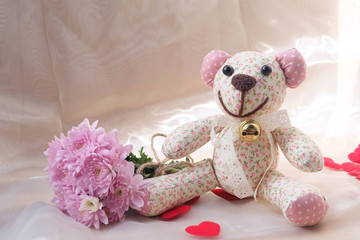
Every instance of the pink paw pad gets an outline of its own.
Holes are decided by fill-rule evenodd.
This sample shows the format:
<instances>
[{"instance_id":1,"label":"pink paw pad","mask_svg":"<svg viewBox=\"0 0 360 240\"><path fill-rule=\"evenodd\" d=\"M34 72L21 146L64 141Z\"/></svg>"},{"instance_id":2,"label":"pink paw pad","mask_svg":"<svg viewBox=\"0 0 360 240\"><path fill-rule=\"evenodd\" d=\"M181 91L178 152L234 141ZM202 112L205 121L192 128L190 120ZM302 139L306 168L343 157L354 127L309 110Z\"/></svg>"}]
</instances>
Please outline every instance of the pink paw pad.
<instances>
[{"instance_id":1,"label":"pink paw pad","mask_svg":"<svg viewBox=\"0 0 360 240\"><path fill-rule=\"evenodd\" d=\"M297 199L296 201L292 202L286 212L285 217L292 223L299 226L311 226L316 224L321 221L327 212L328 206L324 198L312 193L310 193Z\"/></svg>"}]
</instances>

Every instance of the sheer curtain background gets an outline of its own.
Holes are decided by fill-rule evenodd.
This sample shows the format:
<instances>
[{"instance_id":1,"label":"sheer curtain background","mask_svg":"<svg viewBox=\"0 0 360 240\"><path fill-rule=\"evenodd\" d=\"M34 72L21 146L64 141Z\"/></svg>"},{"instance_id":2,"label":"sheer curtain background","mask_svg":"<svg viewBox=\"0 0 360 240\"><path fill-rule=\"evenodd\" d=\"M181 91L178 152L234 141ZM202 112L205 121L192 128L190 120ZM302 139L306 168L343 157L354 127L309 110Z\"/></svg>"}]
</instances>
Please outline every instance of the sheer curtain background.
<instances>
[{"instance_id":1,"label":"sheer curtain background","mask_svg":"<svg viewBox=\"0 0 360 240\"><path fill-rule=\"evenodd\" d=\"M303 53L308 65L308 79L297 89L289 90L283 108L288 109L293 123L317 141L324 154L340 162L347 161L347 156L360 142L360 27L360 1L343 0L339 1L232 0L224 1L207 0L161 1L118 1L0 0L0 221L2 232L9 239L63 239L67 238L110 239L121 236L125 239L137 239L161 228L159 239L166 239L170 236L181 239L190 238L184 231L185 226L199 224L207 213L206 206L211 206L216 216L213 220L223 226L222 239L236 239L256 237L282 237L332 238L337 225L344 224L354 237L360 234L355 220L360 214L360 183L344 173L337 173L327 169L320 173L310 174L302 173L292 168L283 157L279 169L298 179L319 186L329 198L330 210L322 225L310 231L290 226L276 209L250 201L227 205L208 193L193 211L193 216L187 216L172 223L130 215L129 220L101 231L94 231L73 223L50 205L52 193L46 182L45 171L46 159L42 153L47 147L47 142L76 125L86 117L92 122L99 119L99 125L108 130L119 128L121 141L133 144L135 152L142 145L150 155L149 140L154 132L167 133L180 124L219 112L211 92L201 81L199 72L203 57L212 49L222 49L231 54L247 50L261 51L270 54L294 47ZM198 160L212 155L209 144L193 155ZM252 218L255 214L257 220L241 223L242 219ZM143 232L133 235L133 228L143 228ZM59 226L69 229L67 232L58 231ZM234 208L241 212L233 214ZM253 210L243 208L250 205ZM170 228L163 230L165 224Z\"/></svg>"}]
</instances>

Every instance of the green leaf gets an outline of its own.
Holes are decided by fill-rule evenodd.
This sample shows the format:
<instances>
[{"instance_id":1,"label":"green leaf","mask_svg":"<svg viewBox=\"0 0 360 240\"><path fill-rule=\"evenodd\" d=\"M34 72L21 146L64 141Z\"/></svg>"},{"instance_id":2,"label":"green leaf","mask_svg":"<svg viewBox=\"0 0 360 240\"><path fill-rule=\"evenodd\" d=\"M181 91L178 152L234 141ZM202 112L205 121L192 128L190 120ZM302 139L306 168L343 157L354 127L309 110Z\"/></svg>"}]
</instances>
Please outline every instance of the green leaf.
<instances>
[{"instance_id":1,"label":"green leaf","mask_svg":"<svg viewBox=\"0 0 360 240\"><path fill-rule=\"evenodd\" d=\"M137 169L143 164L147 163L152 162L152 158L147 155L144 151L144 147L141 147L139 151L138 150L139 155L140 156L138 156L131 152L126 159L127 161L132 162L134 163L135 171L134 173L136 173ZM157 168L158 167L152 166L146 166L142 172L143 179L152 178L155 176L155 172ZM174 166L176 167L171 167L165 170L165 174L172 174L177 172L185 168L187 166ZM179 163L180 162L176 160L172 160L169 164ZM185 161L190 163L190 158L186 157Z\"/></svg>"},{"instance_id":2,"label":"green leaf","mask_svg":"<svg viewBox=\"0 0 360 240\"><path fill-rule=\"evenodd\" d=\"M126 159L127 161L132 162L133 162L135 167L135 172L133 173L136 173L137 169L143 164L148 163L152 161L152 158L150 157L143 151L144 147L141 147L139 151L138 151L140 156L136 156L134 153L130 152L130 153ZM154 177L155 172L156 168L152 166L148 166L147 168L146 166L142 174L144 178L144 179Z\"/></svg>"},{"instance_id":3,"label":"green leaf","mask_svg":"<svg viewBox=\"0 0 360 240\"><path fill-rule=\"evenodd\" d=\"M135 164L139 164L139 165L153 161L152 160L152 158L150 157L143 151L144 147L140 147L142 148L138 151L140 155L139 157L135 155L135 154L131 152L126 159L127 161L132 162Z\"/></svg>"}]
</instances>

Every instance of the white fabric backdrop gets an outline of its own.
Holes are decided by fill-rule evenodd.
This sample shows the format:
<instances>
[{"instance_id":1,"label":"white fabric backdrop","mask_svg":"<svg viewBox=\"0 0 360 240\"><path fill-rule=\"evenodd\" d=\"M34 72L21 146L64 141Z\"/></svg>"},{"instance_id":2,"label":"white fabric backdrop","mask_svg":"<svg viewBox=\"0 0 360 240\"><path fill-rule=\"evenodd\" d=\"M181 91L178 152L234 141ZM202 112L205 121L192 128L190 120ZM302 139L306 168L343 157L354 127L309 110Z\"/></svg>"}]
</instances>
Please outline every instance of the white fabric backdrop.
<instances>
[{"instance_id":1,"label":"white fabric backdrop","mask_svg":"<svg viewBox=\"0 0 360 240\"><path fill-rule=\"evenodd\" d=\"M234 204L222 201L208 192L186 217L170 222L164 222L154 219L142 218L133 213L126 222L100 231L89 230L65 217L50 205L52 193L47 184L44 170L46 159L42 154L52 137L66 131L86 117L93 121L99 118L100 124L108 130L119 128L121 140L132 143L136 149L143 145L150 154L149 139L154 132L168 132L179 124L218 112L213 96L200 79L199 71L203 56L212 49L222 49L232 54L246 50L262 51L271 54L296 46L303 54L308 64L308 79L296 90L289 90L284 108L289 110L293 124L306 132L317 141L325 155L339 162L347 161L347 156L360 142L360 27L360 2L347 0L339 1L284 1L246 0L220 1L209 0L197 1L116 1L2 0L0 4L0 130L0 222L3 226L0 235L10 239L64 239L70 238L107 239L136 239L156 232L159 239L192 238L183 231L186 226L197 224L204 220L213 220L223 227L221 239L288 237L295 234L294 238L330 238L336 229L342 234L344 227L350 232L349 239L356 239L360 232L356 223L360 214L360 183L345 174L327 170L314 174L301 173L289 166L285 159L281 160L280 169L300 180L322 188L330 203L329 213L320 226L309 230L290 226L277 210L261 202L241 201ZM207 145L194 155L197 160L211 156L211 146ZM136 228L145 229L142 233L133 234Z\"/></svg>"}]
</instances>

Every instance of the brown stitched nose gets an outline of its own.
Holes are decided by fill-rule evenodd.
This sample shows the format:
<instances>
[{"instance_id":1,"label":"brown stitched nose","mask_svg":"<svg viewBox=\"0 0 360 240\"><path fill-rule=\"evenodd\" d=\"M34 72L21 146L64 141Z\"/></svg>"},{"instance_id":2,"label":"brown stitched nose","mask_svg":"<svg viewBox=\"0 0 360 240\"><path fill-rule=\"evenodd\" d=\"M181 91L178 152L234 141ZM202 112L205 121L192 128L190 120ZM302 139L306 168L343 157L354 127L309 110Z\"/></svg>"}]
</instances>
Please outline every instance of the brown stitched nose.
<instances>
[{"instance_id":1,"label":"brown stitched nose","mask_svg":"<svg viewBox=\"0 0 360 240\"><path fill-rule=\"evenodd\" d=\"M243 74L238 74L234 76L233 77L231 81L232 85L238 90L243 91L247 91L251 89L256 85L256 81L254 77Z\"/></svg>"}]
</instances>

